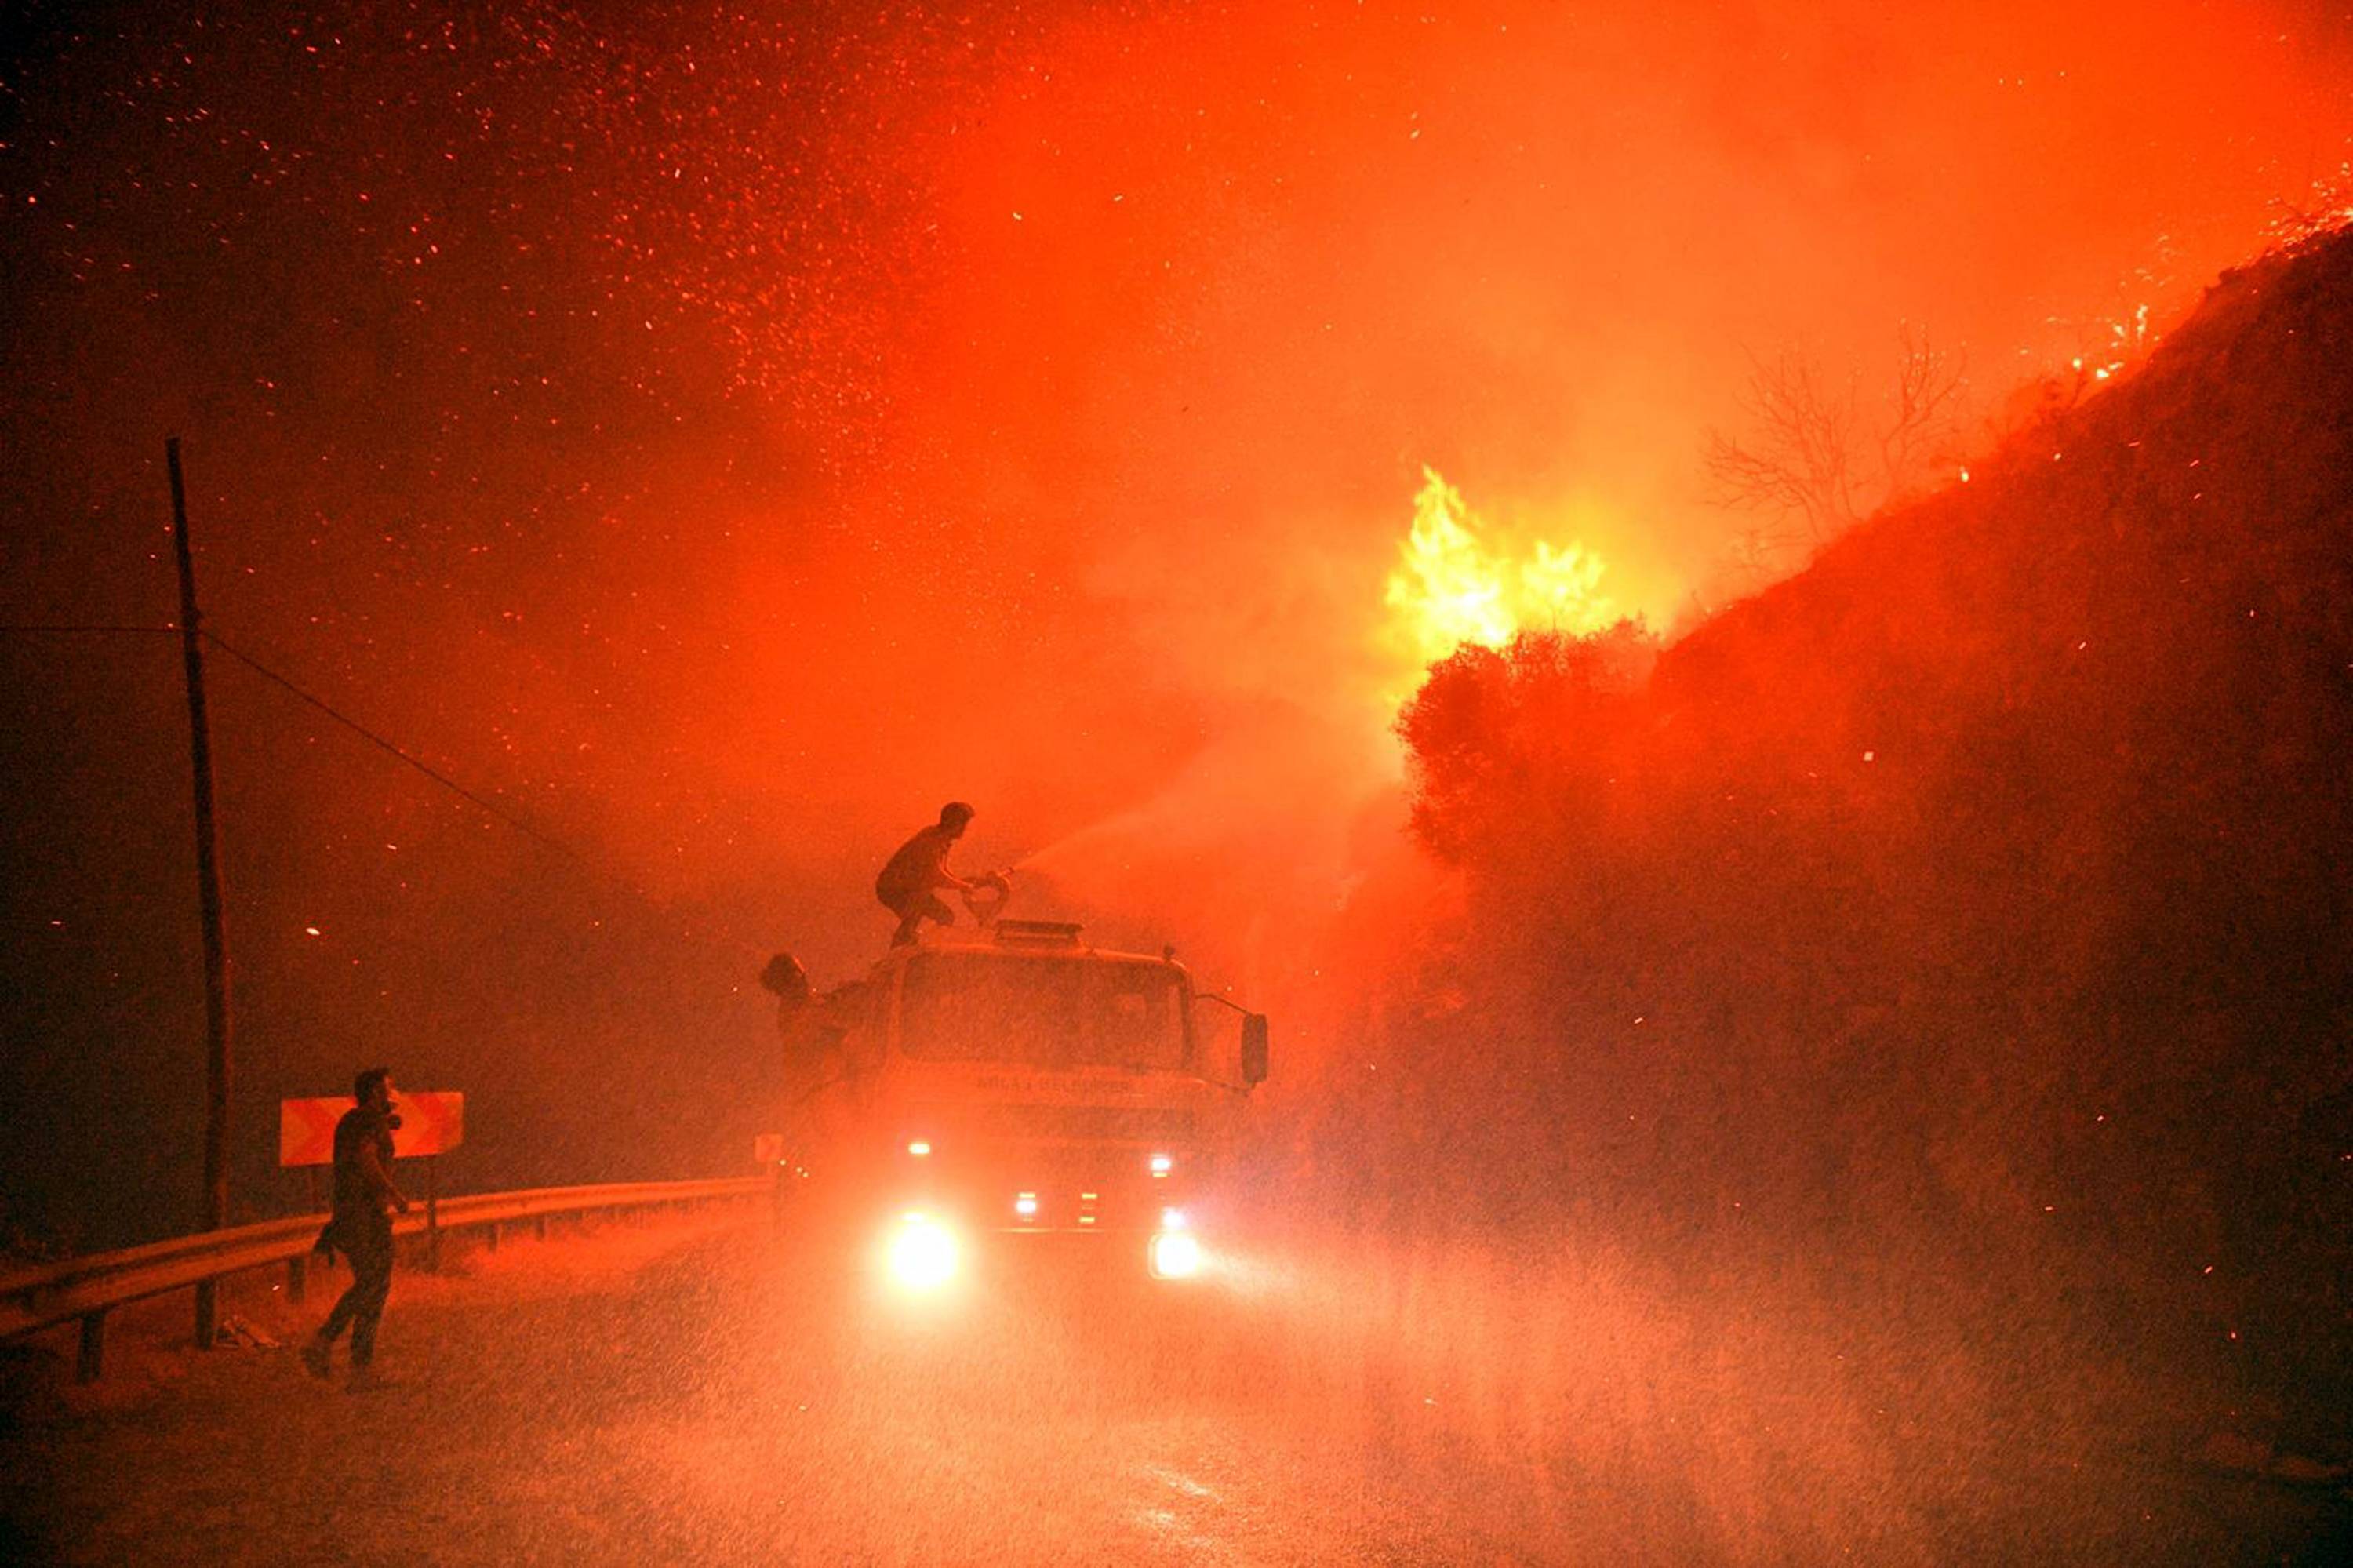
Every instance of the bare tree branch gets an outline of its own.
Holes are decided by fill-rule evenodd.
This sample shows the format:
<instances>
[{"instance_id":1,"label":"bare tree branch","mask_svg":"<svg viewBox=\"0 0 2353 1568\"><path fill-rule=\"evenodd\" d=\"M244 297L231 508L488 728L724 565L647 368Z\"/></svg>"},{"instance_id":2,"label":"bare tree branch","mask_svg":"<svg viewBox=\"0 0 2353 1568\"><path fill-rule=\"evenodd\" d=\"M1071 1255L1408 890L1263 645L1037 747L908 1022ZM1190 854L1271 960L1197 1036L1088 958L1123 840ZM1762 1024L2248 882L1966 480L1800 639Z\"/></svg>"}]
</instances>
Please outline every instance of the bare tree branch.
<instances>
[{"instance_id":1,"label":"bare tree branch","mask_svg":"<svg viewBox=\"0 0 2353 1568\"><path fill-rule=\"evenodd\" d=\"M1962 362L1937 350L1926 333L1906 323L1899 334L1900 356L1896 381L1888 400L1890 413L1879 443L1881 464L1879 505L1914 492L1921 481L1925 465L1947 455L1957 432L1959 397L1965 380Z\"/></svg>"},{"instance_id":2,"label":"bare tree branch","mask_svg":"<svg viewBox=\"0 0 2353 1568\"><path fill-rule=\"evenodd\" d=\"M1854 384L1833 387L1816 361L1788 350L1768 361L1750 355L1750 372L1739 401L1746 429L1738 437L1711 429L1704 436L1701 461L1710 503L1801 524L1800 529L1757 529L1736 539L1735 567L1744 575L1770 575L1770 558L1809 542L1819 546L1851 527L1865 514L1916 488L1932 464L1951 454L1964 383L1960 363L1938 351L1926 334L1906 325L1901 334L1896 373L1878 419L1866 419Z\"/></svg>"}]
</instances>

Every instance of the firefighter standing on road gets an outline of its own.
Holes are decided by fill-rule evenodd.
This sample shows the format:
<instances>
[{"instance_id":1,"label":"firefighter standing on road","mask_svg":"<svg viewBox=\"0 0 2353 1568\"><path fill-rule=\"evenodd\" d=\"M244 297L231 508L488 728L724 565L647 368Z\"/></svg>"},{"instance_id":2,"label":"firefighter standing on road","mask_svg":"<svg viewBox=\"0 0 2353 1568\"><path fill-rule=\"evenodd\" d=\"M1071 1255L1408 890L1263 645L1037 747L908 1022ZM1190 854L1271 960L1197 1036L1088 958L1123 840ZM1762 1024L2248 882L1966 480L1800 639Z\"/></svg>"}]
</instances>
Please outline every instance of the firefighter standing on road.
<instances>
[{"instance_id":1,"label":"firefighter standing on road","mask_svg":"<svg viewBox=\"0 0 2353 1568\"><path fill-rule=\"evenodd\" d=\"M892 939L893 948L915 942L920 924L926 918L944 927L955 924L954 911L937 895L936 888L950 887L969 895L981 885L957 876L945 868L945 858L976 813L972 806L955 800L943 807L937 824L917 832L892 857L879 874L874 889L880 901L901 918Z\"/></svg>"},{"instance_id":2,"label":"firefighter standing on road","mask_svg":"<svg viewBox=\"0 0 2353 1568\"><path fill-rule=\"evenodd\" d=\"M320 1237L318 1250L341 1250L352 1265L354 1278L301 1354L308 1369L321 1378L328 1377L332 1344L347 1326L352 1330L351 1361L353 1386L364 1388L371 1381L375 1333L389 1291L394 1260L394 1239L388 1206L405 1213L411 1205L392 1179L393 1133L400 1119L393 1114L388 1069L378 1067L359 1072L354 1080L355 1107L338 1121L333 1139L334 1206L332 1218Z\"/></svg>"}]
</instances>

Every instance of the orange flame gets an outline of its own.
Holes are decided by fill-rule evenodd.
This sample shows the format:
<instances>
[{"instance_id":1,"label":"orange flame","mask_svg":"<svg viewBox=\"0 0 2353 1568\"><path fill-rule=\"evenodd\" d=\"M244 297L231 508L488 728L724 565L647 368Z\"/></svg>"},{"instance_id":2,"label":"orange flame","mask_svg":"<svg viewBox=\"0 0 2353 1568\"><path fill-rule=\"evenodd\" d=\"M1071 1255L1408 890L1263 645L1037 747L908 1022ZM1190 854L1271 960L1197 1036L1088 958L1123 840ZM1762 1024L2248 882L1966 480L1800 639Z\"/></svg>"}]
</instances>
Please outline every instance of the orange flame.
<instances>
[{"instance_id":1,"label":"orange flame","mask_svg":"<svg viewBox=\"0 0 2353 1568\"><path fill-rule=\"evenodd\" d=\"M1492 541L1493 532L1438 472L1426 467L1411 530L1399 549L1399 565L1388 580L1386 601L1392 610L1391 639L1414 659L1417 671L1469 642L1499 647L1525 628L1582 634L1606 628L1621 613L1598 588L1606 568L1600 556L1578 541L1558 546L1538 538L1523 552Z\"/></svg>"}]
</instances>

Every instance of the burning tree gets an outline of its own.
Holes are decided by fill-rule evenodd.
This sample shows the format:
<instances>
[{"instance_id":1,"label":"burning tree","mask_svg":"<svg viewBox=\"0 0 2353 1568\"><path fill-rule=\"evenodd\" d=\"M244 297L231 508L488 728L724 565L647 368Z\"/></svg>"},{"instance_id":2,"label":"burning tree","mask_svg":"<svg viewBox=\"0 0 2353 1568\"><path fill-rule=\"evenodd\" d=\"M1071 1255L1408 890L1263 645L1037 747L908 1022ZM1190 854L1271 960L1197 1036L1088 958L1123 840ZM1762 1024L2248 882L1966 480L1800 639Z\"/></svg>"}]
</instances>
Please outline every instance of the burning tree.
<instances>
[{"instance_id":1,"label":"burning tree","mask_svg":"<svg viewBox=\"0 0 2353 1568\"><path fill-rule=\"evenodd\" d=\"M1500 647L1468 642L1431 666L1422 686L1398 715L1396 729L1407 747L1415 778L1414 830L1442 858L1459 862L1504 842L1524 840L1531 811L1555 820L1571 814L1589 832L1598 819L1598 800L1558 799L1567 779L1598 779L1630 705L1659 654L1660 641L1640 620L1625 620L1584 635L1548 631L1520 632Z\"/></svg>"},{"instance_id":2,"label":"burning tree","mask_svg":"<svg viewBox=\"0 0 2353 1568\"><path fill-rule=\"evenodd\" d=\"M1557 547L1546 538L1525 542L1505 537L1434 469L1425 468L1411 529L1399 549L1399 565L1388 579L1386 599L1395 616L1390 636L1421 670L1465 646L1502 647L1525 629L1586 633L1609 626L1620 613L1599 586L1607 567L1599 556L1579 540Z\"/></svg>"}]
</instances>

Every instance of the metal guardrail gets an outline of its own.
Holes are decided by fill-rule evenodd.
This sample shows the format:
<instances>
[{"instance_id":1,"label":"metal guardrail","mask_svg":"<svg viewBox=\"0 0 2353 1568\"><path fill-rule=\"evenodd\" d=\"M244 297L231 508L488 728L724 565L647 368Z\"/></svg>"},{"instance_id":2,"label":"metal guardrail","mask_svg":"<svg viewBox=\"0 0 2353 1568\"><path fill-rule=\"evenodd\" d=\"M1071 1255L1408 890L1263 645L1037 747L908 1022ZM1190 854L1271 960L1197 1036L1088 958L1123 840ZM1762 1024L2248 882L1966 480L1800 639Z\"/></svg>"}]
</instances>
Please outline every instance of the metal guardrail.
<instances>
[{"instance_id":1,"label":"metal guardrail","mask_svg":"<svg viewBox=\"0 0 2353 1568\"><path fill-rule=\"evenodd\" d=\"M0 1274L0 1341L79 1321L80 1330L77 1381L92 1382L102 1372L105 1318L111 1308L278 1263L288 1265L290 1298L302 1299L312 1245L329 1215L316 1213L206 1233ZM774 1191L773 1178L762 1176L682 1181L606 1184L514 1191L444 1199L394 1219L395 1234L427 1236L428 1267L437 1266L440 1232L489 1226L493 1247L503 1224L531 1221L543 1235L550 1217L607 1210L708 1202L767 1196Z\"/></svg>"}]
</instances>

